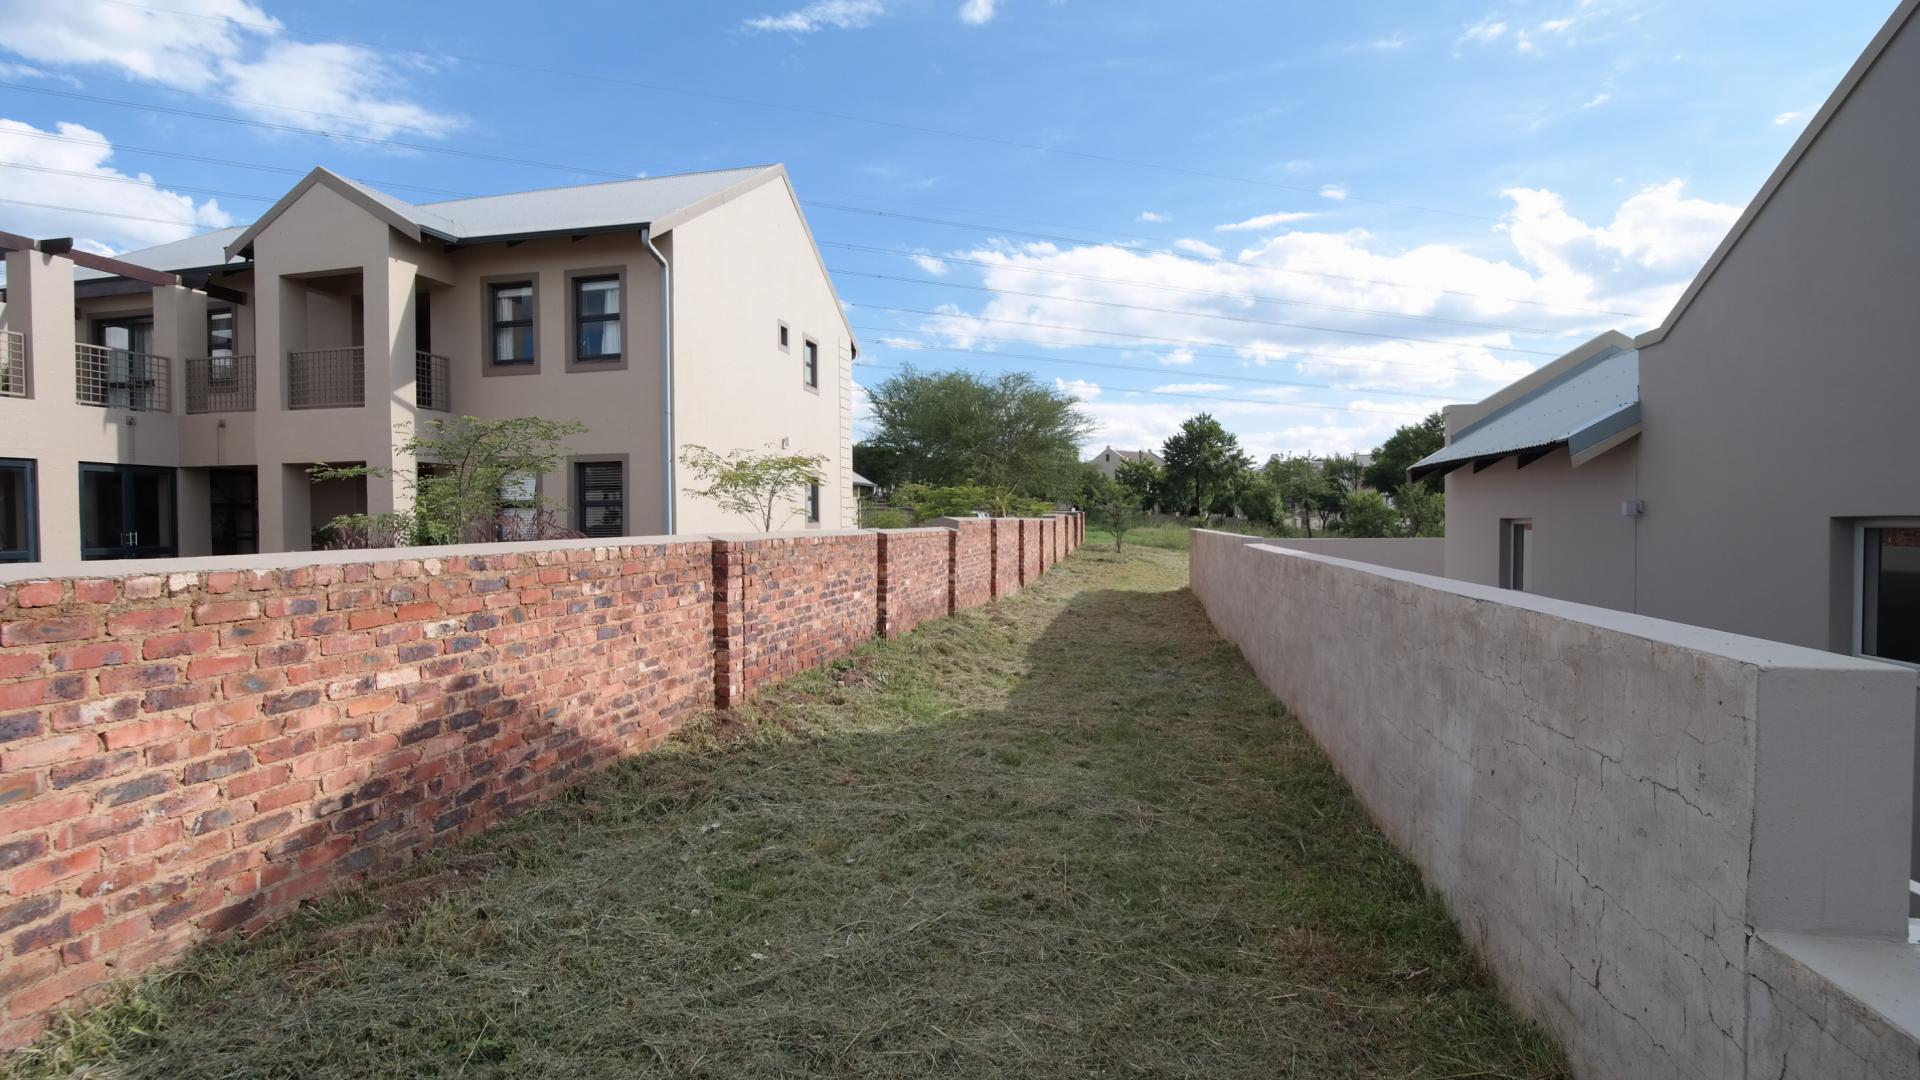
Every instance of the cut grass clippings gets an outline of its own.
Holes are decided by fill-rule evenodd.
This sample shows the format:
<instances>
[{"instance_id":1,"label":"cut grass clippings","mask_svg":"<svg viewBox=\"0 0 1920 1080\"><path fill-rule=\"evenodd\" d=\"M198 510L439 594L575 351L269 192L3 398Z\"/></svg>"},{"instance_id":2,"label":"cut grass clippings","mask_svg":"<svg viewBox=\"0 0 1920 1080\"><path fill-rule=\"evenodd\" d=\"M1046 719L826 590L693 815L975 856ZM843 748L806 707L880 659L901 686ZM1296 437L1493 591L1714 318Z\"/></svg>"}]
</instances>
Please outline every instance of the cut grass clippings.
<instances>
[{"instance_id":1,"label":"cut grass clippings","mask_svg":"<svg viewBox=\"0 0 1920 1080\"><path fill-rule=\"evenodd\" d=\"M386 879L318 903L262 936L201 948L170 972L140 981L0 1066L0 1076L185 1077L1565 1077L1551 1041L1509 1011L1414 868L1374 828L1326 760L1211 629L1185 586L1184 557L1131 547L1123 555L1085 549L1018 596L922 628L772 690L736 713L683 730L664 749L606 772L556 802Z\"/></svg>"}]
</instances>

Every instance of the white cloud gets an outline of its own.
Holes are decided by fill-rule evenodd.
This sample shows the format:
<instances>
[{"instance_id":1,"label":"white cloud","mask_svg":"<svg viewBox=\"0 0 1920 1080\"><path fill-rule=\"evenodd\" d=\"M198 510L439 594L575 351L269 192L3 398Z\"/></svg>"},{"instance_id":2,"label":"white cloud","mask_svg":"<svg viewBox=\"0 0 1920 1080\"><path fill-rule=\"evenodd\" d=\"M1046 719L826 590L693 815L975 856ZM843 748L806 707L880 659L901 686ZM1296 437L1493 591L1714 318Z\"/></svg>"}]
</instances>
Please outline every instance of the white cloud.
<instances>
[{"instance_id":1,"label":"white cloud","mask_svg":"<svg viewBox=\"0 0 1920 1080\"><path fill-rule=\"evenodd\" d=\"M885 13L885 5L879 0L817 0L800 8L783 13L763 15L746 19L740 26L748 30L797 34L811 33L826 29L858 29L869 25Z\"/></svg>"},{"instance_id":2,"label":"white cloud","mask_svg":"<svg viewBox=\"0 0 1920 1080\"><path fill-rule=\"evenodd\" d=\"M1550 33L1561 33L1573 26L1574 19L1563 17L1545 21L1540 24L1538 28L1541 32Z\"/></svg>"},{"instance_id":3,"label":"white cloud","mask_svg":"<svg viewBox=\"0 0 1920 1080\"><path fill-rule=\"evenodd\" d=\"M959 10L959 16L962 22L972 25L982 25L996 16L997 0L964 0Z\"/></svg>"},{"instance_id":4,"label":"white cloud","mask_svg":"<svg viewBox=\"0 0 1920 1080\"><path fill-rule=\"evenodd\" d=\"M1163 223L1169 220L1169 215L1162 213L1148 210L1144 210L1139 213L1137 220L1146 223Z\"/></svg>"},{"instance_id":5,"label":"white cloud","mask_svg":"<svg viewBox=\"0 0 1920 1080\"><path fill-rule=\"evenodd\" d=\"M1772 121L1773 126L1786 126L1794 123L1804 118L1805 112L1797 111L1787 111L1777 114Z\"/></svg>"},{"instance_id":6,"label":"white cloud","mask_svg":"<svg viewBox=\"0 0 1920 1080\"><path fill-rule=\"evenodd\" d=\"M1581 108L1586 109L1598 108L1608 103L1611 99L1611 94L1607 92L1598 92L1591 98L1582 104Z\"/></svg>"},{"instance_id":7,"label":"white cloud","mask_svg":"<svg viewBox=\"0 0 1920 1080\"><path fill-rule=\"evenodd\" d=\"M1166 383L1153 388L1153 393L1213 393L1229 389L1228 384L1207 382Z\"/></svg>"},{"instance_id":8,"label":"white cloud","mask_svg":"<svg viewBox=\"0 0 1920 1080\"><path fill-rule=\"evenodd\" d=\"M405 126L438 133L461 127L460 119L411 101L406 77L424 66L355 45L295 42L284 35L282 25L250 0L175 0L166 12L108 3L51 4L25 0L0 0L0 23L8 27L5 50L41 65L104 69L182 90L230 97L241 111L261 117L378 138Z\"/></svg>"},{"instance_id":9,"label":"white cloud","mask_svg":"<svg viewBox=\"0 0 1920 1080\"><path fill-rule=\"evenodd\" d=\"M1223 253L1222 249L1214 245L1192 238L1182 238L1175 241L1173 246L1176 250L1210 259L1219 258Z\"/></svg>"},{"instance_id":10,"label":"white cloud","mask_svg":"<svg viewBox=\"0 0 1920 1080\"><path fill-rule=\"evenodd\" d=\"M1489 16L1467 27L1460 38L1461 42L1490 43L1504 36L1508 29L1508 23Z\"/></svg>"},{"instance_id":11,"label":"white cloud","mask_svg":"<svg viewBox=\"0 0 1920 1080\"><path fill-rule=\"evenodd\" d=\"M31 133L42 130L20 121L0 119L0 159L13 164L86 174L90 179L20 168L0 169L0 198L14 201L5 207L9 230L36 237L74 235L77 246L100 253L111 253L180 239L206 229L231 225L234 219L212 199L196 203L192 197L160 188L149 174L126 174L108 165L114 149L103 134L74 123L58 123L52 132L69 141L35 138ZM92 214L25 206L18 203L40 203L101 212Z\"/></svg>"},{"instance_id":12,"label":"white cloud","mask_svg":"<svg viewBox=\"0 0 1920 1080\"><path fill-rule=\"evenodd\" d=\"M1406 42L1401 32L1397 30L1390 35L1367 42L1366 48L1371 51L1386 52L1398 51L1404 48Z\"/></svg>"},{"instance_id":13,"label":"white cloud","mask_svg":"<svg viewBox=\"0 0 1920 1080\"><path fill-rule=\"evenodd\" d=\"M949 265L943 260L929 254L921 253L915 253L912 260L924 271L935 276L944 276L950 269Z\"/></svg>"},{"instance_id":14,"label":"white cloud","mask_svg":"<svg viewBox=\"0 0 1920 1080\"><path fill-rule=\"evenodd\" d=\"M1321 188L1320 195L1327 199L1335 201L1343 201L1348 198L1349 192L1343 185L1335 184L1327 184Z\"/></svg>"},{"instance_id":15,"label":"white cloud","mask_svg":"<svg viewBox=\"0 0 1920 1080\"><path fill-rule=\"evenodd\" d=\"M1740 207L1683 197L1684 181L1675 179L1645 188L1622 203L1609 226L1588 226L1569 215L1560 196L1546 190L1512 189L1503 193L1516 204L1507 228L1517 248L1533 264L1559 270L1594 261L1594 255L1611 255L1622 261L1622 277L1647 277L1636 271L1652 271L1662 275L1691 271L1701 266L1740 214Z\"/></svg>"},{"instance_id":16,"label":"white cloud","mask_svg":"<svg viewBox=\"0 0 1920 1080\"><path fill-rule=\"evenodd\" d=\"M1223 232L1234 231L1256 231L1269 229L1277 225L1303 220L1315 216L1309 212L1283 212L1269 213L1233 223L1216 225L1214 230Z\"/></svg>"},{"instance_id":17,"label":"white cloud","mask_svg":"<svg viewBox=\"0 0 1920 1080\"><path fill-rule=\"evenodd\" d=\"M1067 380L1056 378L1055 383L1057 390L1071 395L1084 402L1089 402L1101 396L1102 388L1096 383L1085 380Z\"/></svg>"},{"instance_id":18,"label":"white cloud","mask_svg":"<svg viewBox=\"0 0 1920 1080\"><path fill-rule=\"evenodd\" d=\"M1182 366L1191 365L1195 359L1195 353L1190 349L1177 349L1166 353L1156 354L1159 363L1168 366Z\"/></svg>"}]
</instances>

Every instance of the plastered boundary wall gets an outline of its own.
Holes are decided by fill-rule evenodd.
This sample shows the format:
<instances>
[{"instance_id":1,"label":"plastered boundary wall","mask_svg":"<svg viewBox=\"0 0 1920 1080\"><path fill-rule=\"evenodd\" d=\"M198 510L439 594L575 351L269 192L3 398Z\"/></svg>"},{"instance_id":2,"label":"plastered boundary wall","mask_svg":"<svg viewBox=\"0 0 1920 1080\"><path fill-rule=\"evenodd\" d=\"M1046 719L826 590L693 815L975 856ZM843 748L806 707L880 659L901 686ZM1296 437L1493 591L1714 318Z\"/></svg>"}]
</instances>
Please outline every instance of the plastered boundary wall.
<instances>
[{"instance_id":1,"label":"plastered boundary wall","mask_svg":"<svg viewBox=\"0 0 1920 1080\"><path fill-rule=\"evenodd\" d=\"M1557 1033L1581 1077L1913 1076L1920 1067L1912 1015L1920 980L1906 936L1906 860L1912 780L1914 673L1888 665L1272 546L1229 534L1195 531L1190 555L1193 590L1215 625L1321 744L1384 831L1418 863L1513 1002ZM1860 975L1861 956L1878 959L1879 983Z\"/></svg>"},{"instance_id":2,"label":"plastered boundary wall","mask_svg":"<svg viewBox=\"0 0 1920 1080\"><path fill-rule=\"evenodd\" d=\"M402 864L424 849L473 833L540 802L594 768L656 746L680 723L852 650L861 641L948 614L956 579L975 592L991 574L990 521L986 528L624 539L0 568L0 1047L19 1047L42 1031L52 1015L112 980L139 974L213 935L259 929L333 886Z\"/></svg>"},{"instance_id":3,"label":"plastered boundary wall","mask_svg":"<svg viewBox=\"0 0 1920 1080\"><path fill-rule=\"evenodd\" d=\"M1439 538L1335 538L1273 538L1259 541L1273 546L1436 576L1444 576L1445 539Z\"/></svg>"}]
</instances>

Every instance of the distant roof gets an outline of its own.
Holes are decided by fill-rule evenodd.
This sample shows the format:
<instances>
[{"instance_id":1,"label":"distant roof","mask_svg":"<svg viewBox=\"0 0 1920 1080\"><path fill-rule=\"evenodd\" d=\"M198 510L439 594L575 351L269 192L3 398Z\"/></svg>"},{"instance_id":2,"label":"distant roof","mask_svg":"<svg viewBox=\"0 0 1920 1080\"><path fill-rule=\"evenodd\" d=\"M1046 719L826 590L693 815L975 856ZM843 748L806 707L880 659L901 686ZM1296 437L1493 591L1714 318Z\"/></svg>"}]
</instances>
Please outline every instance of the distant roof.
<instances>
[{"instance_id":1,"label":"distant roof","mask_svg":"<svg viewBox=\"0 0 1920 1080\"><path fill-rule=\"evenodd\" d=\"M1126 461L1132 462L1146 460L1156 463L1161 463L1161 459L1153 450L1140 450L1136 451L1116 450L1108 446L1100 452L1094 455L1094 461L1108 454L1112 454ZM1086 464L1093 464L1092 459Z\"/></svg>"},{"instance_id":2,"label":"distant roof","mask_svg":"<svg viewBox=\"0 0 1920 1080\"><path fill-rule=\"evenodd\" d=\"M173 273L219 267L229 262L222 249L244 231L244 227L231 227L115 256L120 260L155 270ZM77 266L74 273L75 280L101 279L115 276L104 271Z\"/></svg>"},{"instance_id":3,"label":"distant roof","mask_svg":"<svg viewBox=\"0 0 1920 1080\"><path fill-rule=\"evenodd\" d=\"M876 488L875 484L857 472L851 472L851 484L855 487L859 487Z\"/></svg>"},{"instance_id":4,"label":"distant roof","mask_svg":"<svg viewBox=\"0 0 1920 1080\"><path fill-rule=\"evenodd\" d=\"M1409 477L1416 480L1430 474L1441 475L1467 464L1483 467L1511 455L1520 455L1522 464L1561 446L1567 446L1577 466L1637 432L1640 420L1638 351L1601 339L1598 348L1583 358L1576 356L1588 346L1566 358L1574 361L1557 374L1454 433L1448 445L1409 468Z\"/></svg>"},{"instance_id":5,"label":"distant roof","mask_svg":"<svg viewBox=\"0 0 1920 1080\"><path fill-rule=\"evenodd\" d=\"M586 233L661 224L697 212L738 185L785 174L780 165L756 166L543 189L515 193L414 204L318 167L249 227L228 242L225 251L242 255L257 235L316 183L330 186L417 240L426 235L451 243L479 242L559 234Z\"/></svg>"}]
</instances>

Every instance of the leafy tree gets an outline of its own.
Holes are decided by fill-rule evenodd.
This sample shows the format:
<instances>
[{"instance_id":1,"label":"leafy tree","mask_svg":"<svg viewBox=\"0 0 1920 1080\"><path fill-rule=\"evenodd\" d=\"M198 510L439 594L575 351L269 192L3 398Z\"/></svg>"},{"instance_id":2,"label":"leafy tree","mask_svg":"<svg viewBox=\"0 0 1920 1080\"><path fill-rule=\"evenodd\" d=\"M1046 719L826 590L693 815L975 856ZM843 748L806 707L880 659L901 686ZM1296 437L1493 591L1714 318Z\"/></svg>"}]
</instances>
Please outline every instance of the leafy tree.
<instances>
[{"instance_id":1,"label":"leafy tree","mask_svg":"<svg viewBox=\"0 0 1920 1080\"><path fill-rule=\"evenodd\" d=\"M1263 526L1272 527L1281 525L1284 514L1284 507L1275 484L1269 479L1263 467L1261 471L1251 473L1251 480L1244 487L1239 497L1239 505L1250 521Z\"/></svg>"},{"instance_id":2,"label":"leafy tree","mask_svg":"<svg viewBox=\"0 0 1920 1080\"><path fill-rule=\"evenodd\" d=\"M1010 513L1017 499L1051 499L1072 494L1080 463L1078 444L1096 426L1071 395L1048 388L1024 371L990 377L968 371L924 372L910 368L869 390L874 432L869 445L897 454L899 475L932 486L977 485L987 490L995 513Z\"/></svg>"},{"instance_id":3,"label":"leafy tree","mask_svg":"<svg viewBox=\"0 0 1920 1080\"><path fill-rule=\"evenodd\" d=\"M1400 515L1379 492L1370 488L1347 492L1340 532L1346 536L1359 537L1389 537L1399 535L1401 526Z\"/></svg>"},{"instance_id":4,"label":"leafy tree","mask_svg":"<svg viewBox=\"0 0 1920 1080\"><path fill-rule=\"evenodd\" d=\"M350 548L490 542L503 539L545 539L579 535L561 524L555 508L537 492L537 477L557 470L563 460L563 441L588 430L583 423L529 417L490 419L463 416L425 421L396 448L396 455L411 457L422 467L398 475L410 494L411 509L387 513L342 515L322 525L317 536L323 546ZM315 482L371 477L392 478L395 470L371 465L335 466L316 464L307 471Z\"/></svg>"},{"instance_id":5,"label":"leafy tree","mask_svg":"<svg viewBox=\"0 0 1920 1080\"><path fill-rule=\"evenodd\" d=\"M906 483L895 489L891 497L892 505L907 508L916 523L940 517L959 516L970 516L978 511L991 509L990 493L983 487L976 485L952 485L936 486L918 483Z\"/></svg>"},{"instance_id":6,"label":"leafy tree","mask_svg":"<svg viewBox=\"0 0 1920 1080\"><path fill-rule=\"evenodd\" d=\"M1414 463L1442 448L1445 441L1444 420L1440 412L1434 412L1417 423L1404 425L1374 450L1372 463L1366 468L1364 479L1367 485L1381 491L1396 491L1408 484L1407 471ZM1443 480L1439 477L1426 477L1417 483L1435 494L1443 490Z\"/></svg>"},{"instance_id":7,"label":"leafy tree","mask_svg":"<svg viewBox=\"0 0 1920 1080\"><path fill-rule=\"evenodd\" d=\"M1124 486L1096 472L1097 483L1090 484L1085 505L1090 519L1113 535L1116 552L1122 551L1125 534L1140 525L1142 513L1135 494Z\"/></svg>"},{"instance_id":8,"label":"leafy tree","mask_svg":"<svg viewBox=\"0 0 1920 1080\"><path fill-rule=\"evenodd\" d=\"M1445 495L1422 484L1408 483L1395 490L1393 502L1402 520L1402 535L1414 537L1440 537L1445 535Z\"/></svg>"},{"instance_id":9,"label":"leafy tree","mask_svg":"<svg viewBox=\"0 0 1920 1080\"><path fill-rule=\"evenodd\" d=\"M1156 462L1144 458L1134 461L1122 461L1116 467L1115 482L1133 498L1138 509L1150 512L1159 508L1162 504L1166 478L1163 468Z\"/></svg>"},{"instance_id":10,"label":"leafy tree","mask_svg":"<svg viewBox=\"0 0 1920 1080\"><path fill-rule=\"evenodd\" d=\"M824 456L778 453L769 448L764 452L737 449L723 455L698 444L689 444L682 452L679 459L704 486L683 488L687 494L713 500L721 509L747 518L765 532L770 532L803 508L806 489L819 481L825 462Z\"/></svg>"},{"instance_id":11,"label":"leafy tree","mask_svg":"<svg viewBox=\"0 0 1920 1080\"><path fill-rule=\"evenodd\" d=\"M893 449L863 442L854 444L852 451L852 467L854 471L869 480L880 490L889 491L907 478L903 475L899 452Z\"/></svg>"},{"instance_id":12,"label":"leafy tree","mask_svg":"<svg viewBox=\"0 0 1920 1080\"><path fill-rule=\"evenodd\" d=\"M1209 414L1202 413L1185 421L1178 432L1166 440L1161 457L1165 460L1166 488L1175 504L1207 520L1223 496L1230 495L1234 483L1251 465L1251 458L1240 449L1237 438L1226 430Z\"/></svg>"},{"instance_id":13,"label":"leafy tree","mask_svg":"<svg viewBox=\"0 0 1920 1080\"><path fill-rule=\"evenodd\" d=\"M1275 453L1260 469L1260 478L1273 493L1275 519L1285 518L1291 521L1297 514L1309 537L1313 535L1313 505L1327 481L1312 458L1296 456L1282 457Z\"/></svg>"}]
</instances>

